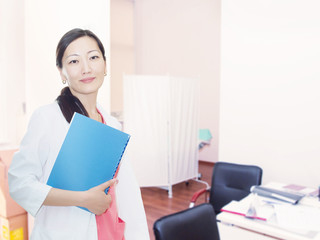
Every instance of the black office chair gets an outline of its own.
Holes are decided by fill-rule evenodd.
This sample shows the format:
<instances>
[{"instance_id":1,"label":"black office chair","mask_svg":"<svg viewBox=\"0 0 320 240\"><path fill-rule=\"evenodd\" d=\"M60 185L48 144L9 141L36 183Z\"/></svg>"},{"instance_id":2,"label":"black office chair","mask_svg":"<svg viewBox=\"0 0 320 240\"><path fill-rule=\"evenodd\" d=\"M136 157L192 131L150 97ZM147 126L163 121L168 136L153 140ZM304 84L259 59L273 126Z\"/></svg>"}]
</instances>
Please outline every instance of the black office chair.
<instances>
[{"instance_id":1,"label":"black office chair","mask_svg":"<svg viewBox=\"0 0 320 240\"><path fill-rule=\"evenodd\" d=\"M214 208L216 214L220 213L221 208L228 203L233 200L240 200L248 195L250 191L251 186L261 184L263 170L259 166L249 165L238 164L223 162L218 162L214 164L212 177L212 181L211 188L202 189L195 193L192 198L190 203L190 207L194 206L197 199L204 193L210 192L209 201Z\"/></svg>"},{"instance_id":2,"label":"black office chair","mask_svg":"<svg viewBox=\"0 0 320 240\"><path fill-rule=\"evenodd\" d=\"M156 240L220 240L216 219L216 216L212 205L208 203L204 203L195 207L163 217L157 220L154 224L153 228Z\"/></svg>"}]
</instances>

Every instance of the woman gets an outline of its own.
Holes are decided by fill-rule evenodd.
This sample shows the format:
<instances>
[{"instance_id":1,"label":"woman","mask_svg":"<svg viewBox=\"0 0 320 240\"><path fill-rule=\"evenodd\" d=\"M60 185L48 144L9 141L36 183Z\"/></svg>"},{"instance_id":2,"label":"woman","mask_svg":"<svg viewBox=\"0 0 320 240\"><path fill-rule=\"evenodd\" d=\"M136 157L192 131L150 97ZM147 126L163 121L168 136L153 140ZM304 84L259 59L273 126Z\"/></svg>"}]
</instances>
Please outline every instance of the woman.
<instances>
[{"instance_id":1,"label":"woman","mask_svg":"<svg viewBox=\"0 0 320 240\"><path fill-rule=\"evenodd\" d=\"M148 229L139 187L134 176L133 171L127 159L123 158L117 174L118 184L114 179L83 192L71 191L53 188L46 184L55 161L68 129L73 113L77 112L115 128L120 129L121 125L117 120L109 115L97 105L97 95L106 74L106 61L104 48L101 42L90 30L74 29L65 34L61 39L57 47L56 56L56 62L63 84L68 83L54 103L41 107L34 112L30 120L27 132L21 143L19 151L15 154L9 170L9 187L12 198L35 217L34 228L30 240L79 240L83 239L90 240L105 239L101 234L101 229L109 233L109 239L141 240L149 239ZM103 193L108 186L112 186L107 194ZM83 207L89 209L91 213L78 207Z\"/></svg>"}]
</instances>

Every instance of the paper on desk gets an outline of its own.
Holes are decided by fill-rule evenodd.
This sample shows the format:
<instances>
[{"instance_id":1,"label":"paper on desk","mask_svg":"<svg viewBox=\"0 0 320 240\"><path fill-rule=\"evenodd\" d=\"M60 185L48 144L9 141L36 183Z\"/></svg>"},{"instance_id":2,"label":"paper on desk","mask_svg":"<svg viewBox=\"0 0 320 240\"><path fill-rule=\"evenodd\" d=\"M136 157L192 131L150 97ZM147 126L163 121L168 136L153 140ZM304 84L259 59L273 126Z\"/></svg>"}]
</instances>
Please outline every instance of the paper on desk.
<instances>
[{"instance_id":1,"label":"paper on desk","mask_svg":"<svg viewBox=\"0 0 320 240\"><path fill-rule=\"evenodd\" d=\"M275 209L278 226L289 229L297 229L309 231L314 231L318 232L320 228L320 209L318 208L311 207L299 205L288 205L284 204L282 205L274 205Z\"/></svg>"}]
</instances>

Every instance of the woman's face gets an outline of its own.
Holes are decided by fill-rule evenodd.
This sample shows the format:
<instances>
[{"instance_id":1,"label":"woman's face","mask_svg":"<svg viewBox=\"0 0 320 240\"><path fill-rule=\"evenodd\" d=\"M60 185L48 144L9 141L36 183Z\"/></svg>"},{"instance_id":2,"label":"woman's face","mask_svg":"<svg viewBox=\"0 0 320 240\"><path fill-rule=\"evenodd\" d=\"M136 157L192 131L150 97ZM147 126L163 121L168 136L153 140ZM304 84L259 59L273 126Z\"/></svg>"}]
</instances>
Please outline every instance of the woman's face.
<instances>
[{"instance_id":1,"label":"woman's face","mask_svg":"<svg viewBox=\"0 0 320 240\"><path fill-rule=\"evenodd\" d=\"M92 38L86 36L77 39L70 43L66 49L63 56L62 61L62 69L58 68L62 79L67 81L71 91L73 95L79 98L92 93L96 94L101 86L103 82L106 71L106 63L96 41Z\"/></svg>"}]
</instances>

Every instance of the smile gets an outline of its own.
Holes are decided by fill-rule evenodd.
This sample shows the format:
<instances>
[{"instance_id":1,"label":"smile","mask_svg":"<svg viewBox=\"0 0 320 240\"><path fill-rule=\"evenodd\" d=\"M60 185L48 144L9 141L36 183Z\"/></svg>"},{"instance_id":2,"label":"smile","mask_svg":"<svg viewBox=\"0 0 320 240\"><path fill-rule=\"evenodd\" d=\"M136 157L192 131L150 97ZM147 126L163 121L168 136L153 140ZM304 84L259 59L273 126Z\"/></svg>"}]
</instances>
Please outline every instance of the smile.
<instances>
[{"instance_id":1,"label":"smile","mask_svg":"<svg viewBox=\"0 0 320 240\"><path fill-rule=\"evenodd\" d=\"M90 82L94 81L95 77L88 77L90 78L86 78L79 80L83 83L92 83Z\"/></svg>"}]
</instances>

